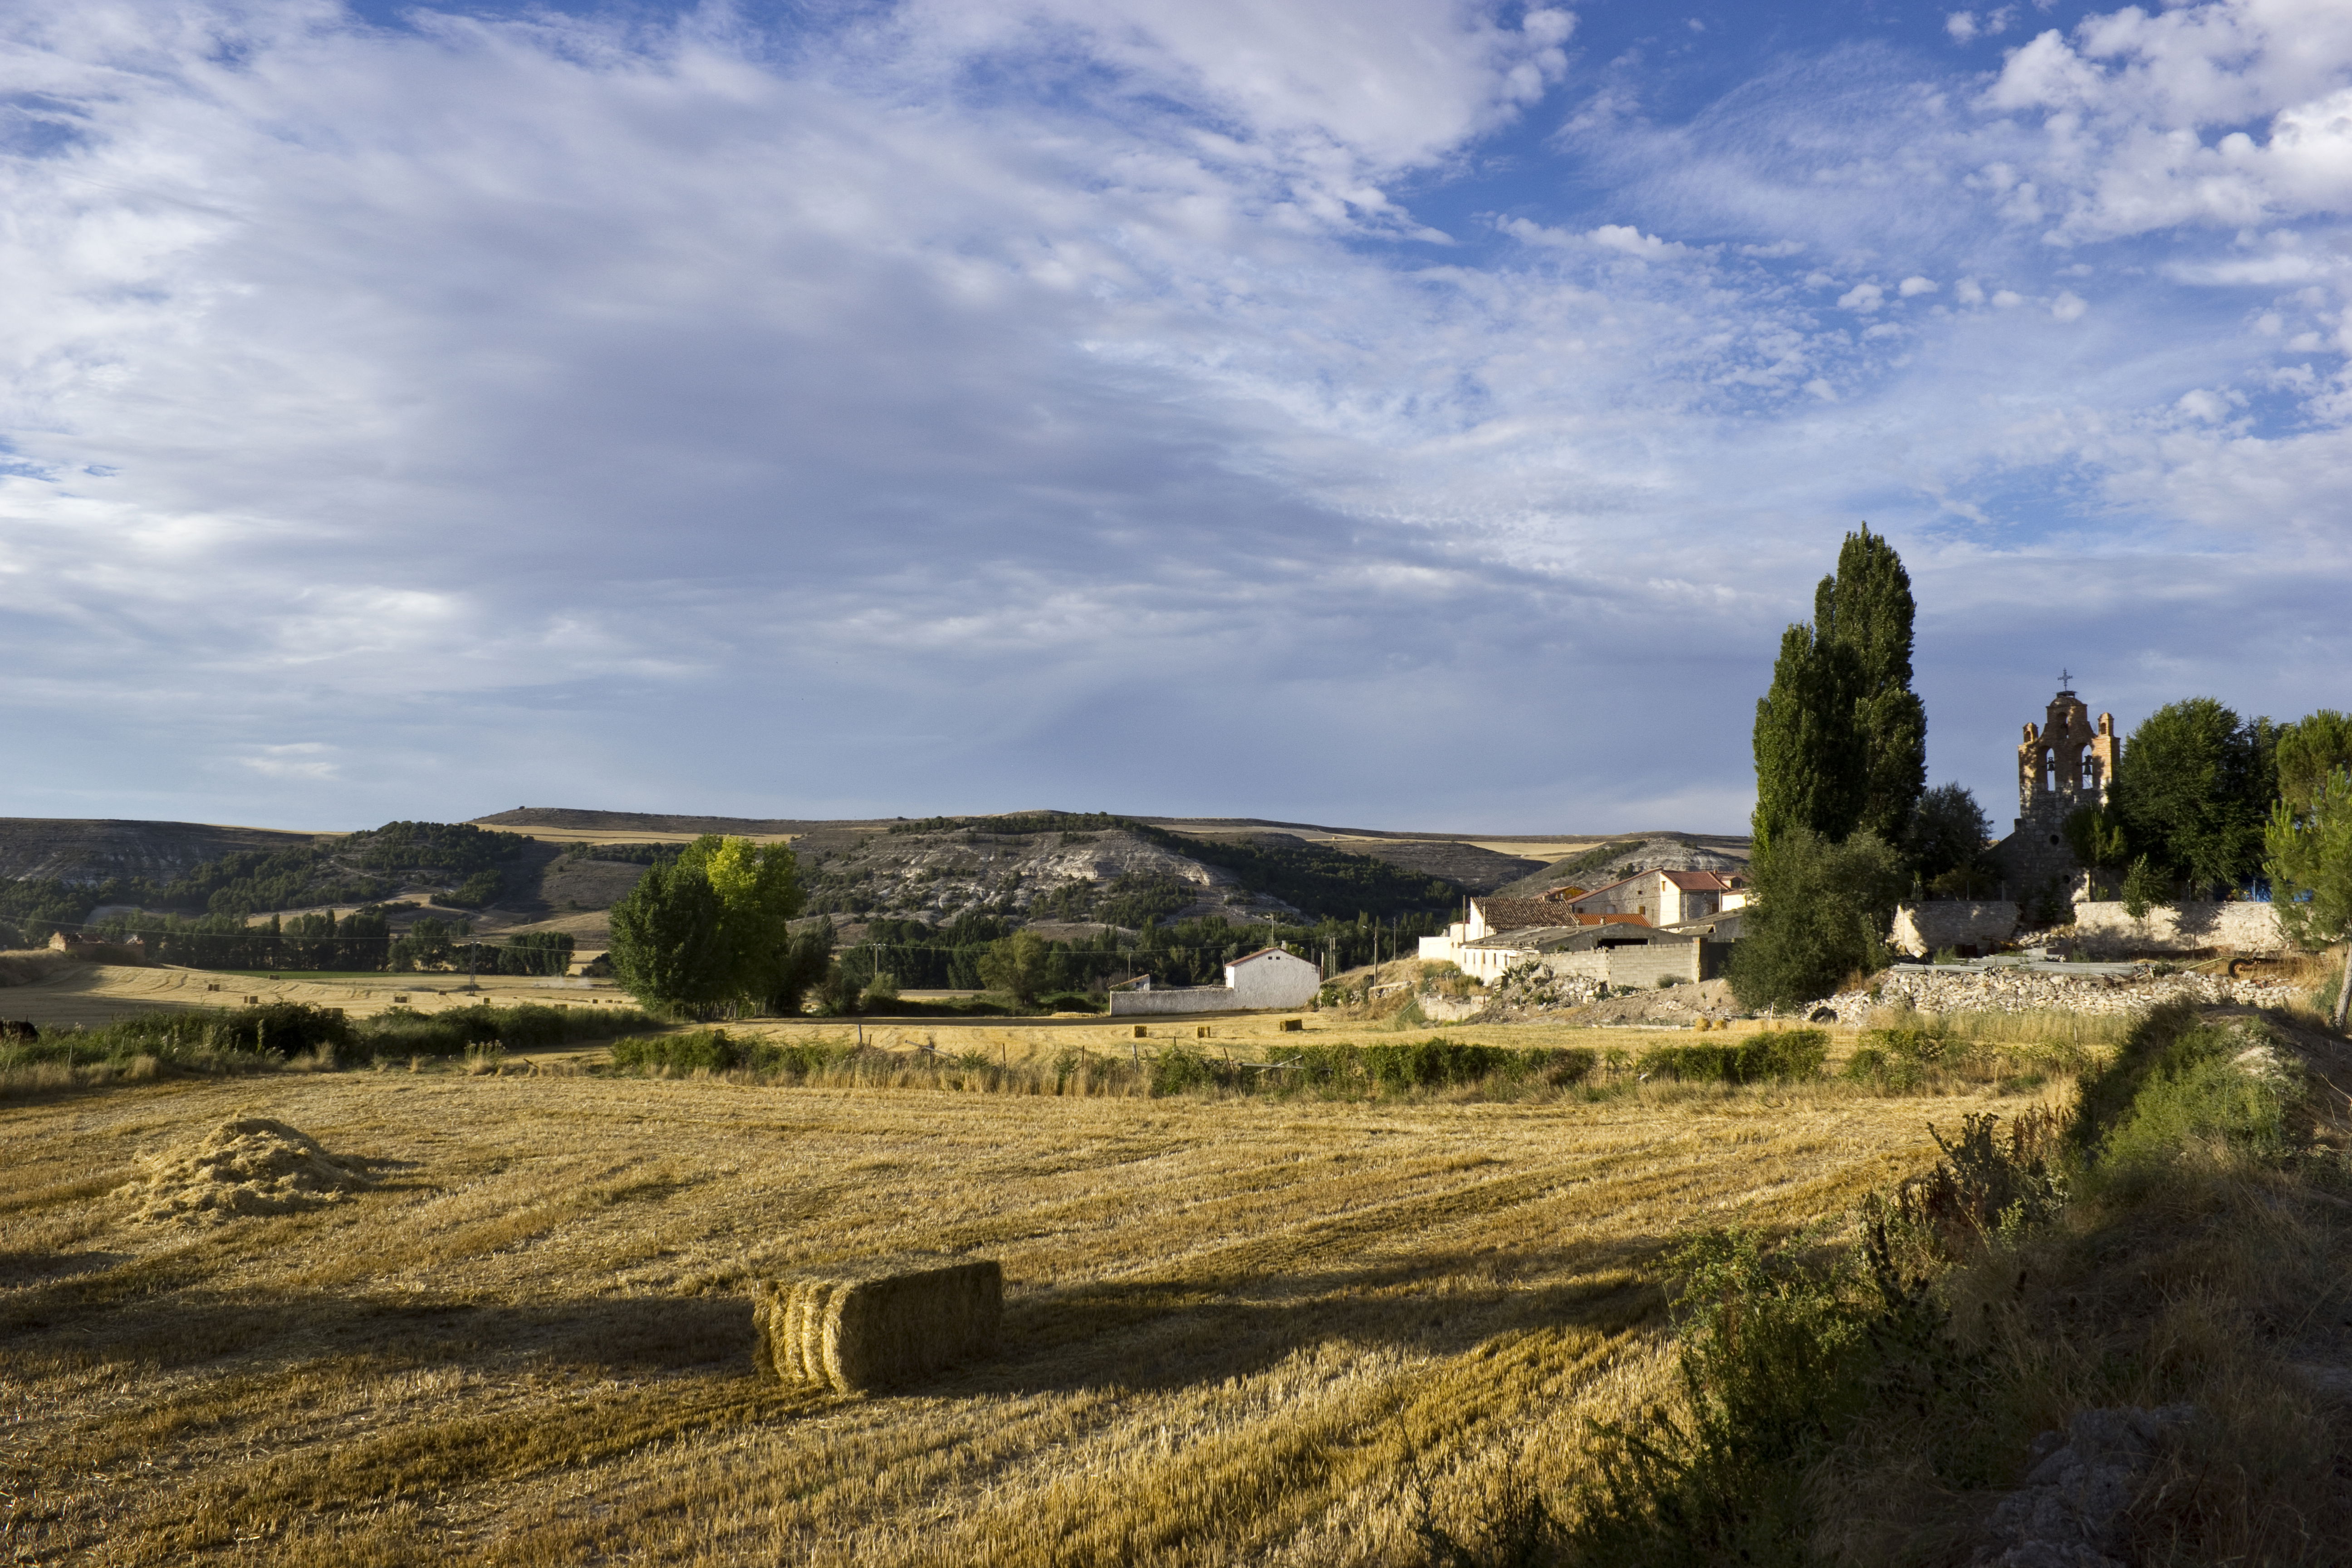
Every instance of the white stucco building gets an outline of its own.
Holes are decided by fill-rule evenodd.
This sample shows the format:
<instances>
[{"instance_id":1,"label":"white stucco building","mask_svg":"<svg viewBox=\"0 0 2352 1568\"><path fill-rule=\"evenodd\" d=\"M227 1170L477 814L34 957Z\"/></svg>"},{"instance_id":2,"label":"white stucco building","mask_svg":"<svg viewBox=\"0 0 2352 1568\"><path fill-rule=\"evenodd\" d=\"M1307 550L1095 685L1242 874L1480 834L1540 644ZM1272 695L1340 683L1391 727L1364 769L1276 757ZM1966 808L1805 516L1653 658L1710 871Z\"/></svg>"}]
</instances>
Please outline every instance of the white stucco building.
<instances>
[{"instance_id":1,"label":"white stucco building","mask_svg":"<svg viewBox=\"0 0 2352 1568\"><path fill-rule=\"evenodd\" d=\"M1147 977L1131 987L1110 993L1109 1014L1118 1016L1298 1008L1316 998L1323 981L1318 965L1283 948L1269 948L1249 954L1225 964L1224 985L1154 989Z\"/></svg>"}]
</instances>

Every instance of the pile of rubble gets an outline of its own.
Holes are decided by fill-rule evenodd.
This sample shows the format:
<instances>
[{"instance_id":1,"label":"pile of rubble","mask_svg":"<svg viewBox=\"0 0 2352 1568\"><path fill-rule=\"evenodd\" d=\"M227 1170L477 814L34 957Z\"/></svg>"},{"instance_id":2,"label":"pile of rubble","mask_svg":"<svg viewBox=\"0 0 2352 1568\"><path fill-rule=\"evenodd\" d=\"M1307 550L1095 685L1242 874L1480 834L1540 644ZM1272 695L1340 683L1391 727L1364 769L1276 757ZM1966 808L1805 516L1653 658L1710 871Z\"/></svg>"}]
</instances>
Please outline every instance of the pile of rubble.
<instances>
[{"instance_id":1,"label":"pile of rubble","mask_svg":"<svg viewBox=\"0 0 2352 1568\"><path fill-rule=\"evenodd\" d=\"M2128 974L2069 974L2021 967L1956 970L1898 968L1882 973L1871 990L1840 993L1810 1010L1817 1020L1824 1010L1844 1024L1862 1024L1874 1007L1907 1005L1922 1013L2062 1011L2095 1014L2136 1013L2179 997L2201 1004L2234 1003L2261 1007L2284 1007L2307 995L2300 986L2253 980L2235 980L2199 973L2156 974L2151 966L2140 966Z\"/></svg>"},{"instance_id":2,"label":"pile of rubble","mask_svg":"<svg viewBox=\"0 0 2352 1568\"><path fill-rule=\"evenodd\" d=\"M1526 963L1508 968L1485 993L1490 1016L1517 1016L1531 1014L1556 1012L1581 1005L1592 1000L1606 986L1590 976L1559 974L1541 963Z\"/></svg>"},{"instance_id":3,"label":"pile of rubble","mask_svg":"<svg viewBox=\"0 0 2352 1568\"><path fill-rule=\"evenodd\" d=\"M1589 977L1556 974L1544 965L1530 963L1507 971L1486 992L1477 1022L1509 1022L1538 1019L1583 1025L1644 1025L1665 1027L1688 1027L1702 1019L1720 1022L1741 1014L1726 981L1719 980L1660 988L1609 988Z\"/></svg>"}]
</instances>

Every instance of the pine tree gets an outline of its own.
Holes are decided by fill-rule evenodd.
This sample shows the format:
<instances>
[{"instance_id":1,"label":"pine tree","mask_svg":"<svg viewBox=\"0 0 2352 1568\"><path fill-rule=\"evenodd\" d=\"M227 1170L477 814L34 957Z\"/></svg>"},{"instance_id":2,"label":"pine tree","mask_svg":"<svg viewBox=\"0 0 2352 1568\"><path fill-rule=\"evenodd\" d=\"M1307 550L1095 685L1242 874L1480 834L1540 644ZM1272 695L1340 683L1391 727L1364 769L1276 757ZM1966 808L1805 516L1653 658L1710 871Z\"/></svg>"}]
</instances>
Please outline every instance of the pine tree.
<instances>
[{"instance_id":1,"label":"pine tree","mask_svg":"<svg viewBox=\"0 0 2352 1568\"><path fill-rule=\"evenodd\" d=\"M1865 782L1857 825L1893 845L1904 842L1926 784L1925 707L1911 689L1915 606L1907 573L1891 544L1864 527L1844 538L1834 575L1822 580L1816 593L1815 637L1850 649L1858 672L1853 726L1861 748Z\"/></svg>"}]
</instances>

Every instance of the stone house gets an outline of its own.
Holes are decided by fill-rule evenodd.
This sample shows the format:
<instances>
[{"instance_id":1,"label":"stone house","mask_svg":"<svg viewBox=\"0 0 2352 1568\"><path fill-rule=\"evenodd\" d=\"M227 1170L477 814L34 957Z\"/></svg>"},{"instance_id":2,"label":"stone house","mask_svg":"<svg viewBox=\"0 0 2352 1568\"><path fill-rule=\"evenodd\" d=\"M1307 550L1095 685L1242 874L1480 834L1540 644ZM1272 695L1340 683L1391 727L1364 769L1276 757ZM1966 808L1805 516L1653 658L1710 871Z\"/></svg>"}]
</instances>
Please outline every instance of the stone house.
<instances>
[{"instance_id":1,"label":"stone house","mask_svg":"<svg viewBox=\"0 0 2352 1568\"><path fill-rule=\"evenodd\" d=\"M1739 874L1704 870L1649 869L1596 889L1566 897L1549 896L1545 901L1580 914L1596 914L1614 918L1635 916L1654 925L1674 925L1737 910L1746 903L1747 879Z\"/></svg>"},{"instance_id":2,"label":"stone house","mask_svg":"<svg viewBox=\"0 0 2352 1568\"><path fill-rule=\"evenodd\" d=\"M1576 924L1519 930L1476 939L1462 945L1461 967L1488 984L1517 964L1538 961L1559 974L1578 976L1618 986L1650 988L1664 978L1693 982L1714 977L1730 950L1730 942L1707 941L1700 931L1664 931L1636 921L1611 921L1591 925Z\"/></svg>"}]
</instances>

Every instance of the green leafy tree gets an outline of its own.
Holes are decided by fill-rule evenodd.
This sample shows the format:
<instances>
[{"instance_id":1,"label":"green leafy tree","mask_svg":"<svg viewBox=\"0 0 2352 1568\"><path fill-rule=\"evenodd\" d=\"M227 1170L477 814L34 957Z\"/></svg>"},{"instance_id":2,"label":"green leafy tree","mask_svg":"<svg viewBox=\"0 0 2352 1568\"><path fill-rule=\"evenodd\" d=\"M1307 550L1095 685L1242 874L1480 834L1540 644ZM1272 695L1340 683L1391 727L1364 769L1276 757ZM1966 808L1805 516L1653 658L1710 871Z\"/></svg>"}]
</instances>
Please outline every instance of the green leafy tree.
<instances>
[{"instance_id":1,"label":"green leafy tree","mask_svg":"<svg viewBox=\"0 0 2352 1568\"><path fill-rule=\"evenodd\" d=\"M2309 811L2317 795L2338 773L2352 772L2352 716L2333 710L2321 710L2280 728L2276 740L2275 764L2279 799L2298 814Z\"/></svg>"},{"instance_id":2,"label":"green leafy tree","mask_svg":"<svg viewBox=\"0 0 2352 1568\"><path fill-rule=\"evenodd\" d=\"M2253 874L2260 863L2265 821L2276 795L2275 728L2265 720L2242 722L2234 711L2213 699L2200 698L2169 704L2148 716L2128 737L2119 758L2110 802L2135 854L2146 857L2156 873L2197 890L2227 889Z\"/></svg>"},{"instance_id":3,"label":"green leafy tree","mask_svg":"<svg viewBox=\"0 0 2352 1568\"><path fill-rule=\"evenodd\" d=\"M1891 543L1864 526L1843 540L1834 575L1823 579L1816 591L1815 637L1850 650L1853 659L1855 740L1862 749L1863 796L1855 825L1890 844L1902 844L1925 788L1927 722L1923 704L1911 689L1916 606L1907 574Z\"/></svg>"},{"instance_id":4,"label":"green leafy tree","mask_svg":"<svg viewBox=\"0 0 2352 1568\"><path fill-rule=\"evenodd\" d=\"M791 922L805 902L795 856L787 844L757 845L746 838L705 834L679 855L677 866L706 878L721 905L719 942L736 1000L751 1006L770 1005L791 987L793 958Z\"/></svg>"},{"instance_id":5,"label":"green leafy tree","mask_svg":"<svg viewBox=\"0 0 2352 1568\"><path fill-rule=\"evenodd\" d=\"M1817 637L1812 627L1796 624L1786 628L1768 695L1759 701L1753 740L1759 800L1751 822L1759 853L1786 833L1801 830L1832 841L1844 838L1858 822L1867 797L1868 776L1854 729L1859 673L1852 649Z\"/></svg>"},{"instance_id":6,"label":"green leafy tree","mask_svg":"<svg viewBox=\"0 0 2352 1568\"><path fill-rule=\"evenodd\" d=\"M610 911L610 956L616 978L643 1002L664 1008L706 1014L740 996L740 968L736 950L723 931L725 905L703 868L681 862L656 864Z\"/></svg>"},{"instance_id":7,"label":"green leafy tree","mask_svg":"<svg viewBox=\"0 0 2352 1568\"><path fill-rule=\"evenodd\" d=\"M841 971L834 956L836 933L830 918L821 918L790 938L782 964L771 979L766 1005L770 1012L789 1016L800 1013L806 997L814 991L834 998L840 989L830 983Z\"/></svg>"},{"instance_id":8,"label":"green leafy tree","mask_svg":"<svg viewBox=\"0 0 2352 1568\"><path fill-rule=\"evenodd\" d=\"M2310 784L2306 805L2300 810L2284 799L2274 807L2264 831L2266 863L2283 930L2299 946L2313 951L2336 942L2347 942L2346 973L2339 981L2332 1022L2340 1032L2345 1027L2352 999L2352 771L2340 770Z\"/></svg>"},{"instance_id":9,"label":"green leafy tree","mask_svg":"<svg viewBox=\"0 0 2352 1568\"><path fill-rule=\"evenodd\" d=\"M992 943L980 962L980 974L984 986L1003 993L1024 1005L1034 1003L1049 981L1050 944L1033 932L1022 931Z\"/></svg>"},{"instance_id":10,"label":"green leafy tree","mask_svg":"<svg viewBox=\"0 0 2352 1568\"><path fill-rule=\"evenodd\" d=\"M2172 885L2147 855L2141 855L2133 859L2125 876L2122 890L2122 901L2127 913L2135 920L2144 919L2153 908L2170 903L2172 897Z\"/></svg>"},{"instance_id":11,"label":"green leafy tree","mask_svg":"<svg viewBox=\"0 0 2352 1568\"><path fill-rule=\"evenodd\" d=\"M1750 892L1728 973L1734 991L1746 1007L1793 1007L1833 993L1848 975L1882 969L1890 959L1885 942L1895 908L1910 882L1899 855L1874 834L1859 831L1837 845L1803 827L1791 827L1754 856Z\"/></svg>"},{"instance_id":12,"label":"green leafy tree","mask_svg":"<svg viewBox=\"0 0 2352 1568\"><path fill-rule=\"evenodd\" d=\"M2077 861L2095 874L2124 865L2128 849L2127 837L2116 814L2105 806L2094 805L2078 808L2066 818L2062 826L2067 844Z\"/></svg>"},{"instance_id":13,"label":"green leafy tree","mask_svg":"<svg viewBox=\"0 0 2352 1568\"><path fill-rule=\"evenodd\" d=\"M1941 891L1959 891L1971 879L1985 879L1981 864L1993 825L1969 788L1957 784L1947 784L1924 791L1915 806L1904 846L1916 874Z\"/></svg>"}]
</instances>

